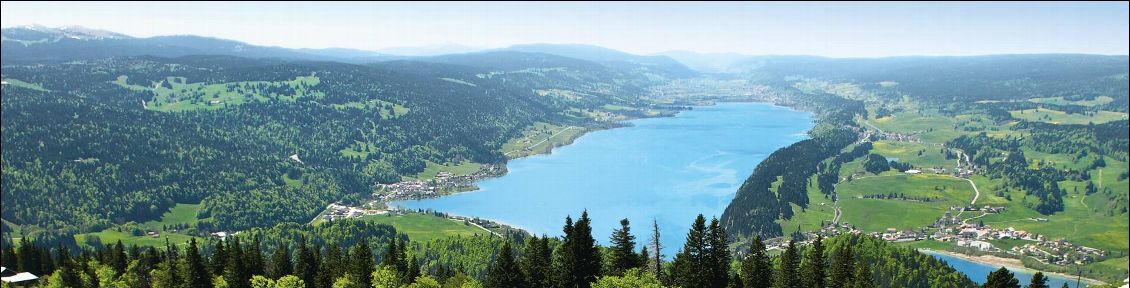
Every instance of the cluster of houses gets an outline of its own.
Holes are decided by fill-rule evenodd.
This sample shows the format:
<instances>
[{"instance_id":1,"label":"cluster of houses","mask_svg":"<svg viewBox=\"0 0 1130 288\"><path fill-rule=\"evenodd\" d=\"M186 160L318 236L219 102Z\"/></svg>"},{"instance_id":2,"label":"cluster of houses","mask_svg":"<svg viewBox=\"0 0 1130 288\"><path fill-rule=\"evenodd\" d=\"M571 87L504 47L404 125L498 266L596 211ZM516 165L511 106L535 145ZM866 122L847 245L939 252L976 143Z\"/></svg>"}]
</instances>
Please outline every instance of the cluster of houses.
<instances>
[{"instance_id":1,"label":"cluster of houses","mask_svg":"<svg viewBox=\"0 0 1130 288\"><path fill-rule=\"evenodd\" d=\"M439 189L428 182L422 181L404 181L390 184L377 184L377 197L383 201L391 201L403 199L417 199L434 197L438 195Z\"/></svg>"},{"instance_id":2,"label":"cluster of houses","mask_svg":"<svg viewBox=\"0 0 1130 288\"><path fill-rule=\"evenodd\" d=\"M418 199L438 197L450 192L475 190L474 181L487 178L496 177L506 173L506 169L504 165L500 164L482 164L477 171L469 175L456 175L449 172L440 172L432 179L424 181L405 181L389 184L378 184L375 195L378 200L385 201L390 201L410 199Z\"/></svg>"},{"instance_id":3,"label":"cluster of houses","mask_svg":"<svg viewBox=\"0 0 1130 288\"><path fill-rule=\"evenodd\" d=\"M325 212L320 216L322 220L329 221L359 217L367 215L377 215L387 213L387 211L381 210L369 210L332 203L327 208Z\"/></svg>"},{"instance_id":4,"label":"cluster of houses","mask_svg":"<svg viewBox=\"0 0 1130 288\"><path fill-rule=\"evenodd\" d=\"M1044 263L1060 265L1083 264L1099 261L1109 256L1107 251L1074 244L1062 239L1056 240L1049 240L1044 236L1022 230L1017 230L1012 227L998 229L978 224L960 224L960 225L938 229L930 238L940 241L953 242L960 247L968 247L987 252L1000 252L1020 256L1030 256ZM996 247L988 241L1014 239L1031 241L1031 243L1016 246L1007 250Z\"/></svg>"},{"instance_id":5,"label":"cluster of houses","mask_svg":"<svg viewBox=\"0 0 1130 288\"><path fill-rule=\"evenodd\" d=\"M1019 246L1013 247L1009 252L1013 254L1028 256L1033 257L1042 262L1050 264L1063 265L1077 264L1080 265L1102 260L1109 255L1107 251L1074 244L1061 239L1053 241L1040 241Z\"/></svg>"},{"instance_id":6,"label":"cluster of houses","mask_svg":"<svg viewBox=\"0 0 1130 288\"><path fill-rule=\"evenodd\" d=\"M915 135L899 133L895 132L883 132L877 132L873 135L877 135L881 139L888 139L901 142L921 142Z\"/></svg>"}]
</instances>

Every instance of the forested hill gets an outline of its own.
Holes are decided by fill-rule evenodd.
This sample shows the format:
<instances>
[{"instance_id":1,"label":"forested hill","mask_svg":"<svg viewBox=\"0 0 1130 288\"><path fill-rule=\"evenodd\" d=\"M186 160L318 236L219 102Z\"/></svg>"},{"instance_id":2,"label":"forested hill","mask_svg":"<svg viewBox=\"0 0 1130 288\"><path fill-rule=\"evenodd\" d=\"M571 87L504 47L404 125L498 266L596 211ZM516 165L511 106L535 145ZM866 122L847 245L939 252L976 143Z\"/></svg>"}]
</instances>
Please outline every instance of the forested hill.
<instances>
[{"instance_id":1,"label":"forested hill","mask_svg":"<svg viewBox=\"0 0 1130 288\"><path fill-rule=\"evenodd\" d=\"M884 140L881 153L905 161L898 172L913 167L951 172L955 170L955 148L971 155L974 167L956 167L977 170L961 177L983 176L987 179L974 178L984 194L991 190L995 198L981 197L977 205L1013 205L1007 209L1044 216L1064 212L1067 198L1067 191L1083 191L1088 182L1097 181L1105 162L1093 159L1127 160L1126 116L1128 99L1128 56L1049 54L1041 55L1002 55L959 57L907 57L842 59L805 56L775 56L749 57L726 68L753 84L762 85L777 95L777 102L796 103L822 113L818 125L808 139L777 151L761 162L741 187L721 218L731 233L741 236L755 235L778 236L801 228L780 226L784 223L809 225L802 229L812 231L836 217L831 207L821 214L804 213L810 209L826 209L809 205L810 199L832 205L837 197L835 186L861 176L858 159L866 159L872 143ZM1107 209L1078 208L1088 215L1125 215L1125 189L1118 188L1105 193ZM919 152L894 156L896 146ZM902 193L908 191L893 189L865 193ZM923 217L928 225L939 216ZM1056 185L1080 185L1071 190ZM1107 173L1120 173L1118 168L1108 168ZM860 211L847 211L848 215L861 215ZM864 140L854 138L860 135L872 135ZM855 168L841 170L841 164ZM882 173L886 168L865 175ZM867 207L879 211L886 207Z\"/></svg>"},{"instance_id":2,"label":"forested hill","mask_svg":"<svg viewBox=\"0 0 1130 288\"><path fill-rule=\"evenodd\" d=\"M1063 97L1074 100L1102 95L1115 98L1106 108L1124 111L1127 104L1127 74L1130 69L1130 58L1125 55L1034 54L1030 55L1001 55L950 57L831 58L808 56L770 56L750 57L728 67L760 82L783 84L803 79L819 80L837 83L855 83L864 89L879 90L878 94L891 101L905 95L924 101L943 102L1005 101L1022 100L1037 97Z\"/></svg>"},{"instance_id":3,"label":"forested hill","mask_svg":"<svg viewBox=\"0 0 1130 288\"><path fill-rule=\"evenodd\" d=\"M370 195L373 184L396 182L402 176L419 174L428 163L500 163L506 160L499 148L535 122L597 125L589 110L607 104L634 105L647 87L660 82L628 71L615 71L599 63L544 54L505 52L411 61L396 61L368 65L216 56L155 57L151 56L122 57L3 66L2 113L3 219L6 223L53 229L57 232L96 231L112 224L153 219L177 203L203 203L198 230L240 229L286 221L306 222L332 201L356 202Z\"/></svg>"}]
</instances>

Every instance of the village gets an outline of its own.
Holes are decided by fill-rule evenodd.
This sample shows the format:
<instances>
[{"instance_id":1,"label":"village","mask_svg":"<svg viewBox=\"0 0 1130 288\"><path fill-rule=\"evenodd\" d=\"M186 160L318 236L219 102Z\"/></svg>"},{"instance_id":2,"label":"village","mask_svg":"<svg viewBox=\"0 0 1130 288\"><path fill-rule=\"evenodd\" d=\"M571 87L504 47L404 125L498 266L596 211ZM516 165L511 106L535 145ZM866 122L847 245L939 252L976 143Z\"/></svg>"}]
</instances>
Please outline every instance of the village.
<instances>
[{"instance_id":1,"label":"village","mask_svg":"<svg viewBox=\"0 0 1130 288\"><path fill-rule=\"evenodd\" d=\"M479 170L469 175L455 175L449 172L438 172L433 179L405 181L389 184L378 184L373 196L380 201L387 202L401 200L411 200L433 198L460 192L478 190L473 181L500 176L506 174L506 168L504 164L482 164Z\"/></svg>"},{"instance_id":2,"label":"village","mask_svg":"<svg viewBox=\"0 0 1130 288\"><path fill-rule=\"evenodd\" d=\"M957 213L966 212L981 212L985 215L992 213L1001 213L1005 207L990 206L978 207L969 206L965 207L955 206L932 224L918 229L901 230L889 227L886 231L866 233L872 236L891 242L905 242L929 240L951 243L963 250L979 253L1004 254L1012 258L1030 257L1041 263L1059 265L1083 265L1104 260L1111 256L1109 251L1078 245L1062 239L1049 240L1045 236L1009 227L1002 228L989 226L982 223L968 223L970 219L962 220ZM839 223L828 223L820 230L816 231L809 236L821 235L829 237L845 233L860 234L865 233L846 221ZM992 243L1004 240L1022 240L1031 242L1007 248L998 247ZM1031 218L1030 221L1048 221L1044 218Z\"/></svg>"}]
</instances>

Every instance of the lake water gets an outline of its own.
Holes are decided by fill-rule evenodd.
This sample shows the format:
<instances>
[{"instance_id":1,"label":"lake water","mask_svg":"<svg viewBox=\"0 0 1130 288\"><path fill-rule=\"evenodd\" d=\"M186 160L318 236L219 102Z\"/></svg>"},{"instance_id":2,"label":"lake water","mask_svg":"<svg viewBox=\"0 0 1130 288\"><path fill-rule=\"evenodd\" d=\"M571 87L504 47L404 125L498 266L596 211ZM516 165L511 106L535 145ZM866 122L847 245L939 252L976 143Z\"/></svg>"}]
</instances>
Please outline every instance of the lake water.
<instances>
[{"instance_id":1,"label":"lake water","mask_svg":"<svg viewBox=\"0 0 1130 288\"><path fill-rule=\"evenodd\" d=\"M957 270L965 274L978 284L982 284L986 281L987 275L1001 267L979 263L947 255L929 251L922 251L925 253L947 262ZM1045 274L1049 279L1048 283L1050 287L1059 288L1066 282L1069 287L1076 287L1076 280ZM1015 277L1019 280L1022 287L1026 287L1029 283L1034 272L1025 271L1013 269L1008 269L1015 274ZM1086 287L1086 283L1084 281L1081 286Z\"/></svg>"},{"instance_id":2,"label":"lake water","mask_svg":"<svg viewBox=\"0 0 1130 288\"><path fill-rule=\"evenodd\" d=\"M565 217L571 215L576 220L586 208L593 224L594 237L605 245L621 218L629 218L638 244L650 239L652 218L656 220L660 228L664 254L670 258L681 247L695 215L720 216L738 188L758 163L777 149L807 138L806 132L814 125L811 113L761 103L723 103L715 106L697 107L672 117L631 120L633 126L588 133L569 145L555 149L552 154L527 157L509 162L507 176L477 182L481 190L433 199L405 201L393 204L404 208L437 210L457 215L485 218L522 228L534 234L561 236Z\"/></svg>"}]
</instances>

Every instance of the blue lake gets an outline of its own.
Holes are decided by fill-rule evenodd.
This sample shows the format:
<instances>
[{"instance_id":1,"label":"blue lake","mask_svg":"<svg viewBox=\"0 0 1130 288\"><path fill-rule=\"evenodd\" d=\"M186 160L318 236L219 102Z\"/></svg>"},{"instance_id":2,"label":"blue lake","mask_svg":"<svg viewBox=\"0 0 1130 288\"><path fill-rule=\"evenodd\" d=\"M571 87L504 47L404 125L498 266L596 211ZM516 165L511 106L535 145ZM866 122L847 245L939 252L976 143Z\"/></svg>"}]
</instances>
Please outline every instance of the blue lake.
<instances>
[{"instance_id":1,"label":"blue lake","mask_svg":"<svg viewBox=\"0 0 1130 288\"><path fill-rule=\"evenodd\" d=\"M437 210L457 215L485 218L522 228L532 233L561 236L565 217L571 215L575 221L586 208L592 221L595 238L605 244L621 218L628 218L638 242L648 241L653 218L659 224L665 254L670 257L682 246L687 232L696 215L720 216L738 188L759 162L777 149L807 138L806 132L814 125L811 113L761 103L723 103L715 106L697 107L672 117L631 120L633 126L588 133L569 145L555 149L551 154L522 158L508 163L509 172L506 176L477 182L481 190L433 199L406 201L393 204L404 208Z\"/></svg>"},{"instance_id":2,"label":"blue lake","mask_svg":"<svg viewBox=\"0 0 1130 288\"><path fill-rule=\"evenodd\" d=\"M974 281L979 284L983 284L986 280L988 274L1000 268L999 266L988 265L930 251L923 251L923 252L946 262L959 271L965 274ZM1048 279L1049 287L1061 287L1065 282L1070 287L1076 287L1076 279L1069 279L1053 275L1045 275ZM1031 278L1035 272L1013 269L1008 269L1015 274L1015 276L1019 281L1022 287L1026 287L1030 282ZM1082 282L1082 287L1087 287L1086 282Z\"/></svg>"}]
</instances>

